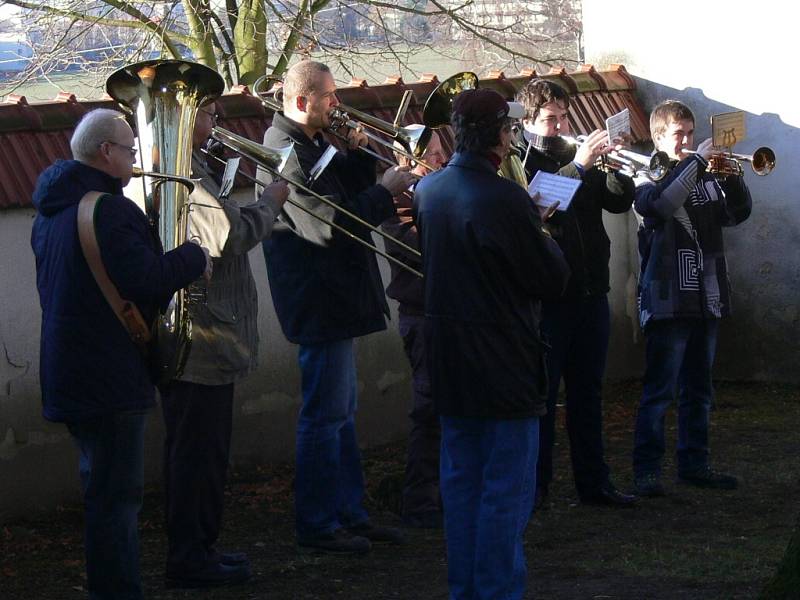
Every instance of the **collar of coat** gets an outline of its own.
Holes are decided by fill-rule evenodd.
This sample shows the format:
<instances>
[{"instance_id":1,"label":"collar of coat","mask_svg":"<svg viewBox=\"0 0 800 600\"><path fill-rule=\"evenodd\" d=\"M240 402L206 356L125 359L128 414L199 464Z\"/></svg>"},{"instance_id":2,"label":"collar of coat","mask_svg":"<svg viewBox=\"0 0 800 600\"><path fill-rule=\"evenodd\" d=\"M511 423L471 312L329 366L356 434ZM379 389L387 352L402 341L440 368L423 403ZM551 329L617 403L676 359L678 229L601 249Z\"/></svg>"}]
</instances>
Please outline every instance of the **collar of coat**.
<instances>
[{"instance_id":1,"label":"collar of coat","mask_svg":"<svg viewBox=\"0 0 800 600\"><path fill-rule=\"evenodd\" d=\"M492 161L486 154L473 152L458 152L453 154L447 166L453 166L488 172L495 174L497 173L497 168Z\"/></svg>"},{"instance_id":2,"label":"collar of coat","mask_svg":"<svg viewBox=\"0 0 800 600\"><path fill-rule=\"evenodd\" d=\"M272 124L277 128L286 133L295 142L302 145L306 145L318 143L322 148L327 144L321 132L314 136L314 139L309 138L299 124L286 116L282 113L274 113Z\"/></svg>"}]
</instances>

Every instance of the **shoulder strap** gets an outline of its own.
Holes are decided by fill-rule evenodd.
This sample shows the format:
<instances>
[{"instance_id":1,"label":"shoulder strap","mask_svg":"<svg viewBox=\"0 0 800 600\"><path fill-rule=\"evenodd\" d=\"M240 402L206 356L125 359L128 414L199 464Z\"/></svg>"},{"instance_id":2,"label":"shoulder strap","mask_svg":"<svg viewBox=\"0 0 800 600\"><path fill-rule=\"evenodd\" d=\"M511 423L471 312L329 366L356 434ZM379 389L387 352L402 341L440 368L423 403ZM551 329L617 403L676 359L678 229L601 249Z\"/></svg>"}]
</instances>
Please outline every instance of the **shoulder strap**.
<instances>
[{"instance_id":1,"label":"shoulder strap","mask_svg":"<svg viewBox=\"0 0 800 600\"><path fill-rule=\"evenodd\" d=\"M122 299L116 287L110 279L103 264L94 226L94 215L100 199L106 194L100 192L92 191L84 195L79 204L77 220L79 237L84 256L101 291L117 317L134 342L142 351L146 351L146 344L151 338L150 331L136 306L132 302Z\"/></svg>"}]
</instances>

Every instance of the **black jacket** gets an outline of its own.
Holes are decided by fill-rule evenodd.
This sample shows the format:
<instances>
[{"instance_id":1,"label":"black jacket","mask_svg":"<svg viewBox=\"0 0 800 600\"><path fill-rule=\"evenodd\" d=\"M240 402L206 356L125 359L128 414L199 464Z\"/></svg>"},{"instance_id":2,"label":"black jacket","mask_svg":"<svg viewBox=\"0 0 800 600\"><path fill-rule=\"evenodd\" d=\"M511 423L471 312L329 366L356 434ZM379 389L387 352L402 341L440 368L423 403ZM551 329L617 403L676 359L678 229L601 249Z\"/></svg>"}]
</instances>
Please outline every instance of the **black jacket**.
<instances>
[{"instance_id":1,"label":"black jacket","mask_svg":"<svg viewBox=\"0 0 800 600\"><path fill-rule=\"evenodd\" d=\"M284 333L290 342L307 345L347 339L385 329L389 312L378 267L374 253L342 233L286 202L281 218L285 226L276 225L270 240L264 242L271 293L277 315ZM343 153L339 151L312 189L376 226L394 214L395 209L389 190L375 183L375 160L362 152ZM264 144L270 147L281 147L294 142L294 152L282 172L292 180L304 183L310 170L328 146L322 137L312 140L292 121L277 113L264 138ZM374 245L369 230L311 196L290 185L290 199L339 224Z\"/></svg>"},{"instance_id":2,"label":"black jacket","mask_svg":"<svg viewBox=\"0 0 800 600\"><path fill-rule=\"evenodd\" d=\"M425 333L428 346L432 394L441 415L504 419L527 418L544 414L547 385L539 329L539 299L559 297L564 288L569 270L556 243L543 232L538 212L525 191L515 183L497 175L495 166L485 156L469 153L454 155L446 168L426 176L417 186L414 205L422 252L425 277Z\"/></svg>"},{"instance_id":3,"label":"black jacket","mask_svg":"<svg viewBox=\"0 0 800 600\"><path fill-rule=\"evenodd\" d=\"M635 186L631 178L613 173L607 174L594 167L584 171L583 177L573 161L561 166L553 159L531 147L525 166L529 182L539 170L575 179L582 179L582 184L576 193L567 212L557 210L548 221L548 228L562 250L572 272L564 297L569 300L574 300L587 296L603 295L609 291L609 275L610 241L603 225L602 210L614 213L623 213L630 209L634 199Z\"/></svg>"}]
</instances>

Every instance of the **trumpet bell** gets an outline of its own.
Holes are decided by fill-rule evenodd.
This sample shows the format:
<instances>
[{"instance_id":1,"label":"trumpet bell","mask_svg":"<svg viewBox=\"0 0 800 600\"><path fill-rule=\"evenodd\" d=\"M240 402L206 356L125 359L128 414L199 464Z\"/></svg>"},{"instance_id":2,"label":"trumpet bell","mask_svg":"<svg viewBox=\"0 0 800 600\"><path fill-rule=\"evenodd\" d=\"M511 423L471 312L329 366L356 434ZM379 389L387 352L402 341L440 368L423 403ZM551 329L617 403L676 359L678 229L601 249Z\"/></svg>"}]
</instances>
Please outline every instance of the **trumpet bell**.
<instances>
[{"instance_id":1,"label":"trumpet bell","mask_svg":"<svg viewBox=\"0 0 800 600\"><path fill-rule=\"evenodd\" d=\"M429 96L423 109L423 122L428 128L437 129L450 124L453 101L458 94L466 90L478 89L479 83L478 76L472 72L460 72L448 78L439 84Z\"/></svg>"},{"instance_id":2,"label":"trumpet bell","mask_svg":"<svg viewBox=\"0 0 800 600\"><path fill-rule=\"evenodd\" d=\"M775 168L776 160L776 156L773 150L768 147L759 147L753 154L751 158L751 167L755 174L761 176L768 175Z\"/></svg>"}]
</instances>

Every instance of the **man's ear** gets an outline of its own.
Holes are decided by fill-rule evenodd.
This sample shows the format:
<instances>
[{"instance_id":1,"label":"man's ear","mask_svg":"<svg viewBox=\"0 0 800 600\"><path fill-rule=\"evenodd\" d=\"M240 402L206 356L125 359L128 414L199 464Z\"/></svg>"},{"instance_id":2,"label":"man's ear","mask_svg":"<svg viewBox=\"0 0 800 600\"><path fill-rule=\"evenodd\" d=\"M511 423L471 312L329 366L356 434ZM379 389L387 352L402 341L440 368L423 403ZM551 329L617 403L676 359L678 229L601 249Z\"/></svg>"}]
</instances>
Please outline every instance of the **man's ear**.
<instances>
[{"instance_id":1,"label":"man's ear","mask_svg":"<svg viewBox=\"0 0 800 600\"><path fill-rule=\"evenodd\" d=\"M303 96L297 96L295 100L295 108L301 112L306 112L307 104L307 98Z\"/></svg>"}]
</instances>

